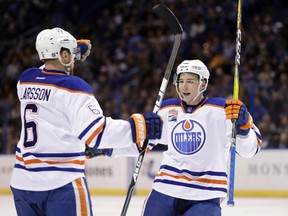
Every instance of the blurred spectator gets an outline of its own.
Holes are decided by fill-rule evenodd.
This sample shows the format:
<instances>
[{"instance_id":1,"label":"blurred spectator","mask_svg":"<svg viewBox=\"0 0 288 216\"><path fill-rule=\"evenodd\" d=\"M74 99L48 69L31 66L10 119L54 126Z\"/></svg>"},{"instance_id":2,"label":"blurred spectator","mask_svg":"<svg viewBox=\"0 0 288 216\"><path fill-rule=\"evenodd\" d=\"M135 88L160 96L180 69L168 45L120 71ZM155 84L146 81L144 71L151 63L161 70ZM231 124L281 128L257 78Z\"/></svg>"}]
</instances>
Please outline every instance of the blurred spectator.
<instances>
[{"instance_id":1,"label":"blurred spectator","mask_svg":"<svg viewBox=\"0 0 288 216\"><path fill-rule=\"evenodd\" d=\"M80 38L86 37L92 41L93 48L90 56L80 70L76 70L78 75L82 77L92 86L94 94L101 104L105 113L115 118L128 118L131 113L152 111L171 51L174 37L167 26L152 12L152 8L158 1L133 0L125 1L100 1L86 0L84 5L77 0L71 0L68 5L65 0L55 1L40 1L36 0L24 1L0 1L1 22L0 41L0 153L14 153L16 143L19 137L21 125L16 87L19 74L28 67L35 65L41 66L34 44L35 38L40 29L58 26L68 30ZM251 1L244 0L243 4L240 79L240 98L247 104L262 132L264 148L288 148L287 141L288 80L287 76L288 60L288 36L287 25L288 1L260 0ZM162 1L176 14L184 29L183 40L175 64L176 65L183 60L198 58L204 61L210 67L211 77L208 91L211 96L231 97L233 92L233 80L235 48L237 3L228 0L216 1L197 0L193 1L183 0ZM175 93L173 86L169 82L165 97L172 97Z\"/></svg>"}]
</instances>

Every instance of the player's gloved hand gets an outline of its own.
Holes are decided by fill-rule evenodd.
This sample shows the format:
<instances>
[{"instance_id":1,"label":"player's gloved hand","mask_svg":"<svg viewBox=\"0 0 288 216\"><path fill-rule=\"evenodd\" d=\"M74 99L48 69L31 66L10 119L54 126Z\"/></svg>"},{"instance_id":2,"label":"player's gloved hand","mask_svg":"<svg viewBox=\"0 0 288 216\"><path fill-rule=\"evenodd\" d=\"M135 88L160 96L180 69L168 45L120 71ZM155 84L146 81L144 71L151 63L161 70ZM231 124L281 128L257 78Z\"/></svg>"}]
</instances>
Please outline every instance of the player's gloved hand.
<instances>
[{"instance_id":1,"label":"player's gloved hand","mask_svg":"<svg viewBox=\"0 0 288 216\"><path fill-rule=\"evenodd\" d=\"M138 144L145 140L146 139L159 139L161 138L162 130L163 123L160 117L156 114L152 112L147 112L149 113L139 114L132 114L128 120L131 126L133 142L137 143Z\"/></svg>"},{"instance_id":2,"label":"player's gloved hand","mask_svg":"<svg viewBox=\"0 0 288 216\"><path fill-rule=\"evenodd\" d=\"M226 100L226 106L225 111L227 120L228 119L236 119L236 126L237 134L246 136L249 132L249 131L253 124L253 119L251 115L249 113L244 103L243 104L240 100L232 99L230 100Z\"/></svg>"},{"instance_id":3,"label":"player's gloved hand","mask_svg":"<svg viewBox=\"0 0 288 216\"><path fill-rule=\"evenodd\" d=\"M86 145L85 154L86 158L89 159L100 156L106 156L111 157L113 150L114 149L98 149L92 148Z\"/></svg>"},{"instance_id":4,"label":"player's gloved hand","mask_svg":"<svg viewBox=\"0 0 288 216\"><path fill-rule=\"evenodd\" d=\"M81 49L80 50L81 55L80 58L80 59L83 63L89 55L91 51L92 46L90 40L84 39L79 39L81 40L77 40L77 48Z\"/></svg>"}]
</instances>

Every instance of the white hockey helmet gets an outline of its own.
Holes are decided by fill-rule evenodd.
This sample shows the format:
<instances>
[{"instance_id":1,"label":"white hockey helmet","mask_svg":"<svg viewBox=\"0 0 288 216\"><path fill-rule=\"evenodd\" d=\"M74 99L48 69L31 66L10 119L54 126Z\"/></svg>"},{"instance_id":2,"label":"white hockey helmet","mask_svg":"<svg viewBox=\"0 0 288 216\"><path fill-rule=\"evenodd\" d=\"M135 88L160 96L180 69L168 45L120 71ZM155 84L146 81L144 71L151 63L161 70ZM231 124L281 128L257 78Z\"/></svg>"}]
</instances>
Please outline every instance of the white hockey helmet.
<instances>
[{"instance_id":1,"label":"white hockey helmet","mask_svg":"<svg viewBox=\"0 0 288 216\"><path fill-rule=\"evenodd\" d=\"M173 82L176 87L179 79L179 75L182 73L193 73L199 75L199 81L201 81L206 78L207 84L209 79L210 74L208 69L205 64L201 61L197 59L195 60L185 60L180 64L178 66L176 72L174 76Z\"/></svg>"},{"instance_id":2,"label":"white hockey helmet","mask_svg":"<svg viewBox=\"0 0 288 216\"><path fill-rule=\"evenodd\" d=\"M46 29L42 31L37 35L36 42L36 49L38 53L40 60L49 59L55 59L59 58L59 56L61 48L65 48L69 50L73 58L72 59L78 58L77 49L77 40L68 32L60 28L56 27L57 28L50 29Z\"/></svg>"},{"instance_id":3,"label":"white hockey helmet","mask_svg":"<svg viewBox=\"0 0 288 216\"><path fill-rule=\"evenodd\" d=\"M178 66L173 78L173 84L175 85L177 93L178 93L180 98L183 100L184 100L183 96L180 91L178 83L179 82L179 78L181 73L193 73L198 75L199 77L199 81L198 92L197 94L192 101L188 101L191 103L195 101L201 93L202 93L207 89L209 77L210 75L209 71L206 65L201 61L197 59L195 60L185 60L180 64ZM205 79L207 80L203 89L201 89L202 84Z\"/></svg>"}]
</instances>

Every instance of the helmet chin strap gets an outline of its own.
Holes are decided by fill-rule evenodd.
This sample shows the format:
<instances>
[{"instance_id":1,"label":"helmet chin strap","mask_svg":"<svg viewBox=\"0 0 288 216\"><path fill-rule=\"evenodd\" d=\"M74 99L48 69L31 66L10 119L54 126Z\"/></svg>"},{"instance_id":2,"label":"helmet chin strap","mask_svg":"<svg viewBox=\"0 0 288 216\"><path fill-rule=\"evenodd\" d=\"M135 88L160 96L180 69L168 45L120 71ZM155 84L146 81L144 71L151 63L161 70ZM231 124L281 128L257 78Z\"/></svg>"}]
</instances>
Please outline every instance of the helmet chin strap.
<instances>
[{"instance_id":1,"label":"helmet chin strap","mask_svg":"<svg viewBox=\"0 0 288 216\"><path fill-rule=\"evenodd\" d=\"M200 95L201 94L205 91L205 89L201 91L200 92L198 88L198 93L197 94L192 101L188 102L190 104L194 102Z\"/></svg>"},{"instance_id":2,"label":"helmet chin strap","mask_svg":"<svg viewBox=\"0 0 288 216\"><path fill-rule=\"evenodd\" d=\"M194 102L199 96L201 94L206 90L208 84L206 83L205 87L201 92L200 90L201 84L202 86L203 81L201 80L198 87L197 92L198 92L197 95L193 98L194 99L188 102L185 101L185 102L190 104ZM183 100L184 100L184 98L180 91L178 87L176 89L178 93L180 98Z\"/></svg>"},{"instance_id":3,"label":"helmet chin strap","mask_svg":"<svg viewBox=\"0 0 288 216\"><path fill-rule=\"evenodd\" d=\"M58 57L60 58L58 58L61 64L65 67L67 75L70 75L71 69L71 65L73 64L74 60L74 58L72 58L73 56L71 58L71 61L69 63L65 64L62 60L61 56Z\"/></svg>"}]
</instances>

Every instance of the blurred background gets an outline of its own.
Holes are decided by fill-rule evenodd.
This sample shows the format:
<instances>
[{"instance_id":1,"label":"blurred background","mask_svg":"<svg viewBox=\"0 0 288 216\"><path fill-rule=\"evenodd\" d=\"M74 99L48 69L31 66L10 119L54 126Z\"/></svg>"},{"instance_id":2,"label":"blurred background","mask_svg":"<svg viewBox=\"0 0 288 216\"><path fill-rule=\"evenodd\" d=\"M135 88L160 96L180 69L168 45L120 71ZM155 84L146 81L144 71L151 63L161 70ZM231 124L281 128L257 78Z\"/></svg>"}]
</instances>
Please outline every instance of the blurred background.
<instances>
[{"instance_id":1,"label":"blurred background","mask_svg":"<svg viewBox=\"0 0 288 216\"><path fill-rule=\"evenodd\" d=\"M85 62L76 64L76 75L81 77L89 83L106 116L127 119L132 113L152 111L169 58L171 52L174 36L169 29L152 11L152 7L160 2L165 4L175 13L183 27L184 31L182 43L173 69L184 59L200 59L208 65L211 75L207 92L208 97L231 97L233 92L233 81L236 32L237 0L170 0L162 1L128 0L124 1L108 0L87 0L83 1L73 0L42 1L38 0L0 0L0 87L0 154L14 154L21 130L21 122L16 87L19 75L27 68L41 66L35 47L35 40L38 33L45 28L60 27L68 31L78 39L90 39L93 47L90 55ZM243 0L241 54L240 79L240 98L247 106L262 134L263 144L263 149L277 149L288 148L288 119L287 115L288 105L288 39L288 1L274 0ZM178 97L171 81L164 98Z\"/></svg>"}]
</instances>

